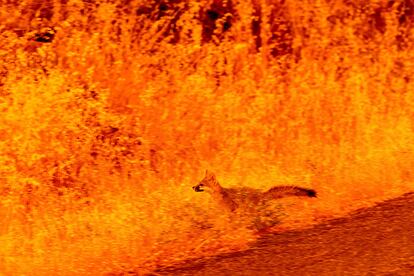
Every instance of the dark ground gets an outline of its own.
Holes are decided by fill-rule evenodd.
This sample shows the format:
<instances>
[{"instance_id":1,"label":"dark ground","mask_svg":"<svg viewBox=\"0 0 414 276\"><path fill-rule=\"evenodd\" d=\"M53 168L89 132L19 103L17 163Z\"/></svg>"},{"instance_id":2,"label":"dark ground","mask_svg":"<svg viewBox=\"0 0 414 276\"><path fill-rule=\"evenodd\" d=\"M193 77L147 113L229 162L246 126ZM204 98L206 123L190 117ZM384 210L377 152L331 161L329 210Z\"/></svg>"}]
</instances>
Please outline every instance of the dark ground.
<instances>
[{"instance_id":1,"label":"dark ground","mask_svg":"<svg viewBox=\"0 0 414 276\"><path fill-rule=\"evenodd\" d=\"M414 275L414 193L410 193L397 198L380 203L373 207L361 209L344 218L335 219L306 230L291 231L277 234L271 234L261 237L249 250L189 261L178 266L160 268L150 275L298 275Z\"/></svg>"}]
</instances>

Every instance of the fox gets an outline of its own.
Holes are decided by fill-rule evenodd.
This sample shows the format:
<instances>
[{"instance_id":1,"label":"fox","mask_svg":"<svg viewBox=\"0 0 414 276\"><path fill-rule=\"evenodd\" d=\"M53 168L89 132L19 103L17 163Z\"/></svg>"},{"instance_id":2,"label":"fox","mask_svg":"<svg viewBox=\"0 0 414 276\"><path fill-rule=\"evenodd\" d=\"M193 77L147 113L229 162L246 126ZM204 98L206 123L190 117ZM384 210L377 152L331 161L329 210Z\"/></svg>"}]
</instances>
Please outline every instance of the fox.
<instances>
[{"instance_id":1,"label":"fox","mask_svg":"<svg viewBox=\"0 0 414 276\"><path fill-rule=\"evenodd\" d=\"M269 201L287 197L303 197L316 198L318 193L314 190L295 186L275 186L264 192L261 190L247 187L239 188L225 188L220 185L214 173L213 173L206 169L205 177L196 185L191 188L196 192L203 192L205 191L211 195L214 201L215 201L222 207L232 212L234 212L241 207L245 208L249 208L265 204Z\"/></svg>"}]
</instances>

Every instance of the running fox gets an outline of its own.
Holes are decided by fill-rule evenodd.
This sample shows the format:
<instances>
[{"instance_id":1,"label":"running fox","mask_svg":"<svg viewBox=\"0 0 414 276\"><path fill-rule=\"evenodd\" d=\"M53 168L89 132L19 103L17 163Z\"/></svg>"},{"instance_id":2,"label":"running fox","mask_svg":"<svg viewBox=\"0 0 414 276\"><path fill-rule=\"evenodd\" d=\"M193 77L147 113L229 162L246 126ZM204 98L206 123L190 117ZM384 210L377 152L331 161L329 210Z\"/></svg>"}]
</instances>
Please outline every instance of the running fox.
<instances>
[{"instance_id":1,"label":"running fox","mask_svg":"<svg viewBox=\"0 0 414 276\"><path fill-rule=\"evenodd\" d=\"M223 188L217 180L215 175L207 170L205 176L198 185L192 187L195 192L203 192L205 188L218 203L225 208L226 208L233 212L240 207L252 207L265 204L269 200L293 196L316 197L317 195L316 191L312 189L308 189L294 186L276 186L271 188L267 191L263 192L257 189L244 187L236 189L232 188Z\"/></svg>"}]
</instances>

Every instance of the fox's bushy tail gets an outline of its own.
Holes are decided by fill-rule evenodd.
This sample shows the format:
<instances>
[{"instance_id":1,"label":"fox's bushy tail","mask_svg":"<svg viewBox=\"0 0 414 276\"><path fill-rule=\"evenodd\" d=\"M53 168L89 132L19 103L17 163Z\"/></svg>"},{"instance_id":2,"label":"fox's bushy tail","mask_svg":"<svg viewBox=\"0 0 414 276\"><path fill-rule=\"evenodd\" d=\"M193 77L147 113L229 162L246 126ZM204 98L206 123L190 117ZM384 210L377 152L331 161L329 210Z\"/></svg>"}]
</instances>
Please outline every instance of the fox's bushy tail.
<instances>
[{"instance_id":1,"label":"fox's bushy tail","mask_svg":"<svg viewBox=\"0 0 414 276\"><path fill-rule=\"evenodd\" d=\"M308 189L294 186L276 186L263 193L263 198L267 200L275 199L293 196L313 197L317 197L317 195L316 191L312 189Z\"/></svg>"}]
</instances>

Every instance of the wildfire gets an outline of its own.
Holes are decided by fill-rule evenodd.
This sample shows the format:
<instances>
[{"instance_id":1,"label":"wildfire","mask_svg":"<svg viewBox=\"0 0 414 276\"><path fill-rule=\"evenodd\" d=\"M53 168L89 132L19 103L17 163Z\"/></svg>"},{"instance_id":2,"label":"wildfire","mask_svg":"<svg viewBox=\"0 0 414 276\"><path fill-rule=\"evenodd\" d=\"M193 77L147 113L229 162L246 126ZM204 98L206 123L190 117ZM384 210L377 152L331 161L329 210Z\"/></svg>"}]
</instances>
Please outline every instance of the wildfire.
<instances>
[{"instance_id":1,"label":"wildfire","mask_svg":"<svg viewBox=\"0 0 414 276\"><path fill-rule=\"evenodd\" d=\"M275 185L296 185L310 187L318 191L318 200L309 203L296 200L280 201L281 227L301 227L412 190L414 157L413 132L414 91L413 0L382 1L206 0L132 0L66 1L50 0L46 1L3 1L0 5L0 229L0 275L97 275L125 271L144 272L176 261L246 247L256 236L247 219L231 220L209 196L200 196L191 189L202 177L206 168L213 168L224 186L245 186L266 189Z\"/></svg>"}]
</instances>

